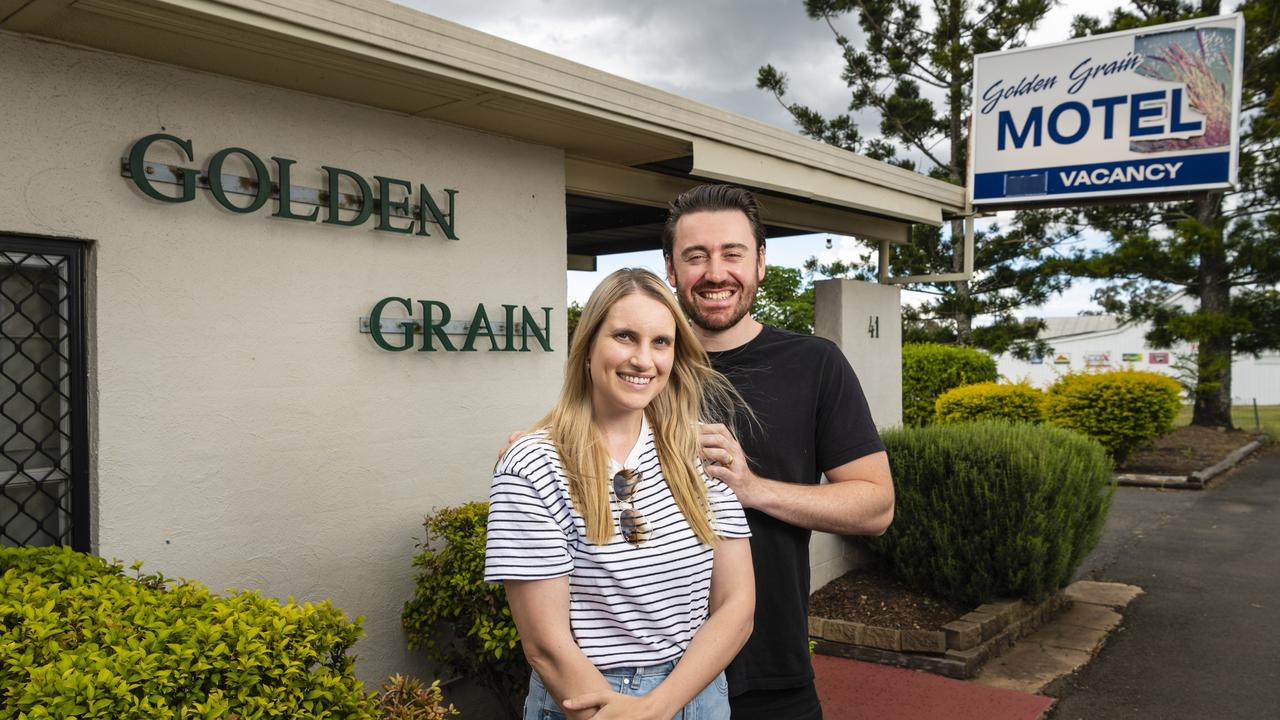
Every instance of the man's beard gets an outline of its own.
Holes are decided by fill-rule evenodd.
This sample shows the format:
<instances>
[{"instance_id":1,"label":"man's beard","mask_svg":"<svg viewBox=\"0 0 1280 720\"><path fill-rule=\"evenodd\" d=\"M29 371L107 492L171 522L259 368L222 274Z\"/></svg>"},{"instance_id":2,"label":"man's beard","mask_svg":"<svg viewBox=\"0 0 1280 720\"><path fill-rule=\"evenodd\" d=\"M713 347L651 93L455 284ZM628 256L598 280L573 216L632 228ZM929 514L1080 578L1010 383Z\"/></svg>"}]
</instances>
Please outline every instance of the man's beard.
<instances>
[{"instance_id":1,"label":"man's beard","mask_svg":"<svg viewBox=\"0 0 1280 720\"><path fill-rule=\"evenodd\" d=\"M688 294L678 291L677 296L680 305L693 324L707 331L716 332L726 330L734 326L748 314L754 301L758 286L748 287L721 284L714 286L702 285L692 289ZM697 291L725 289L737 290L737 302L727 314L717 314L713 316L704 313L697 305Z\"/></svg>"}]
</instances>

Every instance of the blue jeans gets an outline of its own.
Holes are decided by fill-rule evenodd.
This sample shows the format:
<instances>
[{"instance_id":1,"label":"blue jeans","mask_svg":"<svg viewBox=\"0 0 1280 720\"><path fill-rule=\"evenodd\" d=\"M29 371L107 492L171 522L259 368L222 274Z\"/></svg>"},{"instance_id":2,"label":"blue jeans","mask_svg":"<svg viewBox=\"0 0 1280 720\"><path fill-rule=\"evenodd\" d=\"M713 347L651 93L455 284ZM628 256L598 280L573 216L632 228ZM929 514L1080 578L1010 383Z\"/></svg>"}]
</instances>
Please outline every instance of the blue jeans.
<instances>
[{"instance_id":1,"label":"blue jeans","mask_svg":"<svg viewBox=\"0 0 1280 720\"><path fill-rule=\"evenodd\" d=\"M600 671L613 690L623 694L642 696L656 688L673 670L674 663L645 667L626 667ZM729 720L730 713L725 675L722 671L715 679L674 716L672 720ZM530 687L524 706L523 720L564 720L565 716L535 671L531 676Z\"/></svg>"}]
</instances>

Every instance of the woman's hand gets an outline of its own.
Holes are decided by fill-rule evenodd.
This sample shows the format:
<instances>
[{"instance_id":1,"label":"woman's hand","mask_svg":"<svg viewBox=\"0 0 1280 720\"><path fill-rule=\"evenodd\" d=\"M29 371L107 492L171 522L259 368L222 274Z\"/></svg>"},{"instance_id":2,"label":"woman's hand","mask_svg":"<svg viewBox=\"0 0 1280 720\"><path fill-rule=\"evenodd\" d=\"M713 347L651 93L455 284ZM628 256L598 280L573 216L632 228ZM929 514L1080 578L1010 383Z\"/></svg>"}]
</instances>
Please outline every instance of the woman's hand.
<instances>
[{"instance_id":1,"label":"woman's hand","mask_svg":"<svg viewBox=\"0 0 1280 720\"><path fill-rule=\"evenodd\" d=\"M561 705L567 711L595 708L597 714L590 716L593 720L671 720L676 711L662 708L648 695L639 697L611 691L590 693L567 699Z\"/></svg>"}]
</instances>

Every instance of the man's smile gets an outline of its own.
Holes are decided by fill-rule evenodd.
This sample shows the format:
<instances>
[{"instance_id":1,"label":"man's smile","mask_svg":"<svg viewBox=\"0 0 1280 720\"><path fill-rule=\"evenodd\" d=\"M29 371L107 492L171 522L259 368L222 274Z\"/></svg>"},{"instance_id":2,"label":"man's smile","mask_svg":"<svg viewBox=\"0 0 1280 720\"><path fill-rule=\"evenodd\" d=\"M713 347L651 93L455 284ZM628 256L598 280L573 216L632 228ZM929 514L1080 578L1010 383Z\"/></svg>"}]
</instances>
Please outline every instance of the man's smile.
<instances>
[{"instance_id":1,"label":"man's smile","mask_svg":"<svg viewBox=\"0 0 1280 720\"><path fill-rule=\"evenodd\" d=\"M728 300L734 296L735 292L734 288L724 287L709 289L701 289L697 291L698 298L711 302L720 302Z\"/></svg>"}]
</instances>

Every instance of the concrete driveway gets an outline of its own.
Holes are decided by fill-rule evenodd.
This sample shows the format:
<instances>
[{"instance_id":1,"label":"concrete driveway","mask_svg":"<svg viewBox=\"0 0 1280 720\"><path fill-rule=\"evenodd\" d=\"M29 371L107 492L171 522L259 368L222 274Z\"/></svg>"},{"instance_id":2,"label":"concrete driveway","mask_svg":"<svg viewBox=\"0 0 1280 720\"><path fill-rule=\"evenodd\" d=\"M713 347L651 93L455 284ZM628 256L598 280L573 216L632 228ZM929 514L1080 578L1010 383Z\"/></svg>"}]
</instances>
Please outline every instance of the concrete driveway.
<instances>
[{"instance_id":1,"label":"concrete driveway","mask_svg":"<svg viewBox=\"0 0 1280 720\"><path fill-rule=\"evenodd\" d=\"M1102 542L1082 567L1079 577L1138 585L1147 591L1129 606L1120 625L1097 657L1080 671L1049 686L1045 693L1060 699L1049 716L1052 720L1187 720L1279 717L1280 699L1280 447L1265 449L1202 492L1119 488Z\"/></svg>"}]
</instances>

